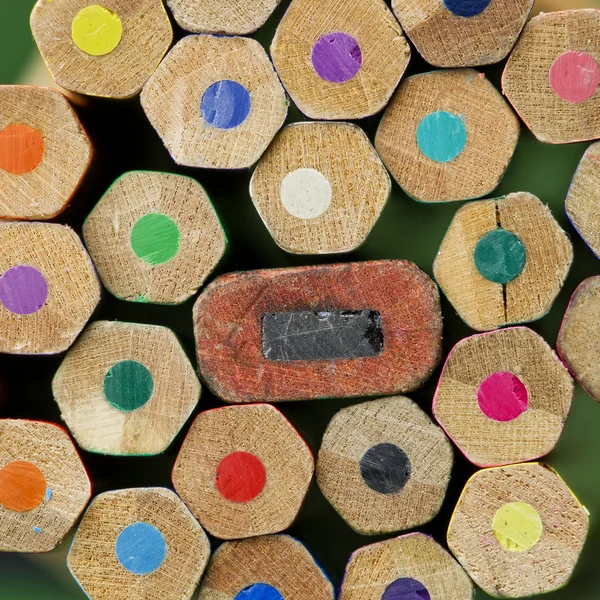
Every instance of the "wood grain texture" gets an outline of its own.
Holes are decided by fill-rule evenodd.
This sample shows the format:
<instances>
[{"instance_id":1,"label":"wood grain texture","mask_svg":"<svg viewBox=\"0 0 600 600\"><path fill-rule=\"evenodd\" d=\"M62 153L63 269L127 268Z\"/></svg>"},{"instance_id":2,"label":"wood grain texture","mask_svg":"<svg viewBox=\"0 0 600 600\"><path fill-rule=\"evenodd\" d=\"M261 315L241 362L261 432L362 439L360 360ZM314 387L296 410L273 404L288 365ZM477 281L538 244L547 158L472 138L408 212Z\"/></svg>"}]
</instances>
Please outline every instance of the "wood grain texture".
<instances>
[{"instance_id":1,"label":"wood grain texture","mask_svg":"<svg viewBox=\"0 0 600 600\"><path fill-rule=\"evenodd\" d=\"M81 10L90 5L89 0L38 0L31 15L31 26L35 40L46 65L57 84L70 91L92 96L115 98L127 98L139 93L144 84L157 67L172 42L173 33L168 17L161 0L103 0L102 5L119 16L123 25L123 35L117 48L104 56L92 56L79 49L74 43L71 33L73 20Z\"/></svg>"},{"instance_id":2,"label":"wood grain texture","mask_svg":"<svg viewBox=\"0 0 600 600\"><path fill-rule=\"evenodd\" d=\"M262 46L253 39L236 37L230 38L203 35L186 37L173 48L146 85L141 95L142 107L176 163L187 166L226 169L248 168L259 159L285 120L287 113L287 102L284 90ZM199 109L204 94L211 84L223 80L232 80L244 86L250 94L252 106L247 119L237 127L230 129L221 129L208 125Z\"/></svg>"},{"instance_id":3,"label":"wood grain texture","mask_svg":"<svg viewBox=\"0 0 600 600\"><path fill-rule=\"evenodd\" d=\"M179 304L194 295L216 266L225 252L227 241L218 217L204 189L193 179L173 174L137 171L128 173L116 180L87 218L83 227L83 236L103 283L113 295L125 300L167 304ZM160 264L152 264L136 255L132 246L132 230L143 216L157 213L169 217L177 225L180 236L178 253L170 260Z\"/></svg>"},{"instance_id":4,"label":"wood grain texture","mask_svg":"<svg viewBox=\"0 0 600 600\"><path fill-rule=\"evenodd\" d=\"M375 140L375 146L391 174L408 195L421 202L443 202L478 198L492 192L499 184L515 151L520 132L519 122L507 103L483 74L471 69L457 69L415 75L404 80L384 113ZM425 155L420 148L417 139L417 131L424 118L438 111L444 111L460 118L466 131L466 145L460 154L447 162L438 162Z\"/></svg>"},{"instance_id":5,"label":"wood grain texture","mask_svg":"<svg viewBox=\"0 0 600 600\"><path fill-rule=\"evenodd\" d=\"M0 218L42 220L55 217L66 207L88 169L92 156L91 144L75 113L64 96L52 88L20 86L0 86L0 133L13 124L25 125L40 133L43 139L43 153L41 163L30 172L14 174L0 168Z\"/></svg>"},{"instance_id":6,"label":"wood grain texture","mask_svg":"<svg viewBox=\"0 0 600 600\"><path fill-rule=\"evenodd\" d=\"M200 589L198 600L234 600L239 592L255 583L262 583L272 586L287 600L334 600L334 591L332 585L303 544L288 535L271 535L241 541L227 542L221 545L213 555Z\"/></svg>"},{"instance_id":7,"label":"wood grain texture","mask_svg":"<svg viewBox=\"0 0 600 600\"><path fill-rule=\"evenodd\" d=\"M443 0L393 0L392 7L404 30L425 60L431 65L448 68L477 66L497 63L504 59L512 49L521 31L534 4L533 0L495 0L479 15L466 18L454 14L446 8Z\"/></svg>"},{"instance_id":8,"label":"wood grain texture","mask_svg":"<svg viewBox=\"0 0 600 600\"><path fill-rule=\"evenodd\" d=\"M258 164L250 184L250 195L263 221L279 246L289 252L300 254L323 254L352 251L363 243L378 219L390 195L391 181L381 161L363 131L357 126L347 123L305 123L288 125L276 138ZM331 187L331 204L323 213L314 218L300 218L289 212L282 201L282 184L286 177L298 169L313 169L324 175Z\"/></svg>"},{"instance_id":9,"label":"wood grain texture","mask_svg":"<svg viewBox=\"0 0 600 600\"><path fill-rule=\"evenodd\" d=\"M173 332L165 327L106 321L96 321L88 327L63 361L53 380L53 393L65 421L80 445L88 451L114 455L154 455L165 450L188 418L199 400L201 388L193 368ZM108 403L105 390L105 379L110 368L122 361L137 361L149 371L153 381L153 392L146 404L136 410L125 412Z\"/></svg>"},{"instance_id":10,"label":"wood grain texture","mask_svg":"<svg viewBox=\"0 0 600 600\"><path fill-rule=\"evenodd\" d=\"M421 533L413 533L359 548L351 556L347 566L338 600L381 600L389 586L399 579L409 578L421 583L426 589L430 600L471 600L474 592L473 584L465 572L452 556L430 537ZM395 597L390 593L390 600Z\"/></svg>"},{"instance_id":11,"label":"wood grain texture","mask_svg":"<svg viewBox=\"0 0 600 600\"><path fill-rule=\"evenodd\" d=\"M134 488L103 493L96 497L86 512L78 529L68 556L68 568L91 600L187 600L191 597L206 566L210 553L209 541L203 530L176 494L166 488ZM119 561L115 549L117 539L125 527L137 522L143 522L154 526L162 535L166 544L166 555L163 563L154 572L141 576L128 571Z\"/></svg>"},{"instance_id":12,"label":"wood grain texture","mask_svg":"<svg viewBox=\"0 0 600 600\"><path fill-rule=\"evenodd\" d=\"M541 14L533 18L526 26L506 65L502 79L503 92L528 127L539 141L554 144L591 140L600 137L600 94L597 90L587 101L574 103L567 101L558 96L552 88L549 73L557 58L569 51L586 52L600 65L600 10L592 9L575 10Z\"/></svg>"},{"instance_id":13,"label":"wood grain texture","mask_svg":"<svg viewBox=\"0 0 600 600\"><path fill-rule=\"evenodd\" d=\"M573 260L573 249L568 237L555 220L549 208L533 195L525 192L517 192L501 198L470 203L465 205L458 210L438 251L433 268L435 279L443 292L464 321L472 328L479 331L486 331L507 325L534 321L543 317L549 312L567 277ZM487 233L500 229L514 233L525 247L526 261L523 270L517 277L505 284L493 282L487 279L478 271L474 258L476 246Z\"/></svg>"},{"instance_id":14,"label":"wood grain texture","mask_svg":"<svg viewBox=\"0 0 600 600\"><path fill-rule=\"evenodd\" d=\"M449 482L453 461L452 447L445 435L414 402L405 397L397 396L355 405L341 410L333 417L324 435L318 457L317 468L317 481L322 493L350 526L362 535L373 535L410 529L428 523L439 511ZM410 475L404 486L395 493L383 493L368 485L361 468L366 452L380 444L392 444L406 454L410 467ZM393 473L381 472L381 478L388 482Z\"/></svg>"},{"instance_id":15,"label":"wood grain texture","mask_svg":"<svg viewBox=\"0 0 600 600\"><path fill-rule=\"evenodd\" d=\"M238 0L166 0L167 4L179 26L187 31L198 33L213 33L229 35L243 35L252 33L261 27L279 4L280 0L253 0L249 3Z\"/></svg>"},{"instance_id":16,"label":"wood grain texture","mask_svg":"<svg viewBox=\"0 0 600 600\"><path fill-rule=\"evenodd\" d=\"M596 276L587 279L580 284L572 296L558 335L557 348L559 355L577 381L594 400L600 402L600 281L600 277Z\"/></svg>"},{"instance_id":17,"label":"wood grain texture","mask_svg":"<svg viewBox=\"0 0 600 600\"><path fill-rule=\"evenodd\" d=\"M68 227L56 224L32 223L0 223L0 244L2 251L0 258L0 275L17 266L24 265L37 269L45 278L48 288L47 300L37 312L25 315L13 313L0 302L0 352L16 354L53 354L65 351L75 340L96 307L100 299L100 285L89 257L76 233Z\"/></svg>"},{"instance_id":18,"label":"wood grain texture","mask_svg":"<svg viewBox=\"0 0 600 600\"><path fill-rule=\"evenodd\" d=\"M221 539L237 539L279 532L291 526L299 511L311 481L314 467L311 451L295 429L277 409L265 404L243 406L234 406L206 411L196 418L183 444L173 469L173 482L176 489L199 521L209 533ZM222 461L234 452L250 453L262 463L266 472L266 483L258 495L249 501L235 502L225 497L217 486L217 475Z\"/></svg>"},{"instance_id":19,"label":"wood grain texture","mask_svg":"<svg viewBox=\"0 0 600 600\"><path fill-rule=\"evenodd\" d=\"M589 146L585 152L579 164L568 192L565 204L566 212L576 230L597 257L600 257L600 196L597 192L600 188L600 142Z\"/></svg>"},{"instance_id":20,"label":"wood grain texture","mask_svg":"<svg viewBox=\"0 0 600 600\"><path fill-rule=\"evenodd\" d=\"M490 595L502 597L523 597L553 591L567 584L588 533L588 514L558 475L549 467L536 462L478 471L468 482L460 498L450 523L447 540L450 549L478 586ZM513 502L527 502L541 517L543 532L540 541L529 550L520 552L507 551L497 540L492 529L493 517L502 506Z\"/></svg>"},{"instance_id":21,"label":"wood grain texture","mask_svg":"<svg viewBox=\"0 0 600 600\"><path fill-rule=\"evenodd\" d=\"M567 370L546 342L536 333L526 327L516 327L485 334L476 335L461 341L452 350L443 369L433 403L434 416L449 436L470 461L479 466L493 466L532 460L551 452L560 436L573 399L573 382ZM528 408L515 419L507 422L496 421L485 415L478 402L478 390L483 381L492 374L505 372L515 375L526 386L528 397Z\"/></svg>"},{"instance_id":22,"label":"wood grain texture","mask_svg":"<svg viewBox=\"0 0 600 600\"><path fill-rule=\"evenodd\" d=\"M15 461L26 461L40 470L47 484L43 500L34 509L18 512L9 509L0 501L0 551L31 553L47 552L55 548L70 530L90 499L91 487L87 474L76 450L67 433L61 428L53 424L33 421L0 419L0 471Z\"/></svg>"},{"instance_id":23,"label":"wood grain texture","mask_svg":"<svg viewBox=\"0 0 600 600\"><path fill-rule=\"evenodd\" d=\"M202 377L213 392L227 402L271 401L381 395L407 392L418 388L428 378L440 359L442 326L437 288L425 273L408 261L377 261L310 267L246 272L219 277L200 296L194 307L194 322L199 369ZM262 350L262 318L264 314L297 310L351 310L368 309L380 312L384 339L383 351L375 357L343 360L278 362L265 359Z\"/></svg>"},{"instance_id":24,"label":"wood grain texture","mask_svg":"<svg viewBox=\"0 0 600 600\"><path fill-rule=\"evenodd\" d=\"M410 58L410 49L399 25L391 12L382 0L364 0L359 3L349 3L345 0L334 0L324 3L319 0L293 0L278 27L271 46L271 55L278 73L286 89L299 109L311 119L355 119L373 115L386 105L404 73ZM333 32L342 32L353 37L359 43L362 56L362 64L356 76L342 83L332 83L321 78L314 69L311 57L314 45L322 36Z\"/></svg>"}]
</instances>

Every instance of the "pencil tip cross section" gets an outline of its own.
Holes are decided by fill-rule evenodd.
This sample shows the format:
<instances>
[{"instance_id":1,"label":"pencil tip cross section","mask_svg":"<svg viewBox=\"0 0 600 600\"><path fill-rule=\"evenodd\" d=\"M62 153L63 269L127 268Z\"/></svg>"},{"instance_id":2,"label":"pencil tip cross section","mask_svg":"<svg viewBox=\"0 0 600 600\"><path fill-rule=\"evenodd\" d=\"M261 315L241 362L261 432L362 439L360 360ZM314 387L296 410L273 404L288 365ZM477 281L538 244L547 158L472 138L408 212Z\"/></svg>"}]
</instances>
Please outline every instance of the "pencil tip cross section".
<instances>
[{"instance_id":1,"label":"pencil tip cross section","mask_svg":"<svg viewBox=\"0 0 600 600\"><path fill-rule=\"evenodd\" d=\"M246 121L252 106L250 94L246 87L236 81L228 80L221 80L210 85L203 94L201 104L201 110L203 118L210 126L225 130L234 129Z\"/></svg>"},{"instance_id":2,"label":"pencil tip cross section","mask_svg":"<svg viewBox=\"0 0 600 600\"><path fill-rule=\"evenodd\" d=\"M365 546L355 551L351 556L347 565L338 600L419 600L472 600L474 591L472 583L466 573L447 551L440 546L432 537L421 533L412 533Z\"/></svg>"},{"instance_id":3,"label":"pencil tip cross section","mask_svg":"<svg viewBox=\"0 0 600 600\"><path fill-rule=\"evenodd\" d=\"M375 445L368 449L360 460L360 468L362 480L373 490L383 494L394 494L402 490L410 478L411 470L410 459L403 450L394 444L384 442Z\"/></svg>"},{"instance_id":4,"label":"pencil tip cross section","mask_svg":"<svg viewBox=\"0 0 600 600\"><path fill-rule=\"evenodd\" d=\"M598 88L600 81L600 70L596 61L592 56L584 52L568 51L557 58L552 65L549 75L552 89L560 98L568 102L577 104L585 101L592 97Z\"/></svg>"},{"instance_id":5,"label":"pencil tip cross section","mask_svg":"<svg viewBox=\"0 0 600 600\"><path fill-rule=\"evenodd\" d=\"M467 132L464 122L464 116L456 115L447 111L436 111L423 118L417 129L417 142L422 153L433 161L443 163L452 161L462 153L467 143Z\"/></svg>"}]
</instances>

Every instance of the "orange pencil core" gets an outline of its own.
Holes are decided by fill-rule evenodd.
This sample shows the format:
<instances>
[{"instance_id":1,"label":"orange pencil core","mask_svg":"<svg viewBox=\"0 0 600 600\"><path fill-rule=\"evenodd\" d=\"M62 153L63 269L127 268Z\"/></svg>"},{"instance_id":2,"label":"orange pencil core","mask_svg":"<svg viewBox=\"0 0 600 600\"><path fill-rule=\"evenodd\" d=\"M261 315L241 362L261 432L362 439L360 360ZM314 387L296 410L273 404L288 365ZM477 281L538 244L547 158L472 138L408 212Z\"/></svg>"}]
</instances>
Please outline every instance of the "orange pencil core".
<instances>
[{"instance_id":1,"label":"orange pencil core","mask_svg":"<svg viewBox=\"0 0 600 600\"><path fill-rule=\"evenodd\" d=\"M36 465L26 461L13 461L0 469L0 504L8 510L19 512L26 512L37 508L43 501L46 493L47 485L44 475Z\"/></svg>"},{"instance_id":2,"label":"orange pencil core","mask_svg":"<svg viewBox=\"0 0 600 600\"><path fill-rule=\"evenodd\" d=\"M42 161L44 150L44 141L40 132L24 124L12 124L3 129L0 133L0 169L12 174L21 175L31 172L37 168Z\"/></svg>"}]
</instances>

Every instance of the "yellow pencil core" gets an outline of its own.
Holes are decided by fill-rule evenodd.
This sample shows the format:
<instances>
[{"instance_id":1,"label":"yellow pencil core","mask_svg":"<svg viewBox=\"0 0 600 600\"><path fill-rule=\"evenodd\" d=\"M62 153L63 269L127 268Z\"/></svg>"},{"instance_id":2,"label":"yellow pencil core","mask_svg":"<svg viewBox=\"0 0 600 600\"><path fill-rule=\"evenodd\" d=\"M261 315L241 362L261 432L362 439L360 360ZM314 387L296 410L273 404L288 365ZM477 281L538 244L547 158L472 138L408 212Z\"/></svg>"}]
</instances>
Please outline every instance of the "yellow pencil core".
<instances>
[{"instance_id":1,"label":"yellow pencil core","mask_svg":"<svg viewBox=\"0 0 600 600\"><path fill-rule=\"evenodd\" d=\"M523 552L531 549L539 542L543 531L543 525L539 513L529 504L520 502L506 503L495 513L492 524L492 528L495 536L500 545L511 552Z\"/></svg>"},{"instance_id":2,"label":"yellow pencil core","mask_svg":"<svg viewBox=\"0 0 600 600\"><path fill-rule=\"evenodd\" d=\"M86 53L93 56L102 56L111 53L120 43L123 31L121 19L116 13L100 5L91 5L81 10L74 19L72 23L72 38L76 46Z\"/></svg>"}]
</instances>

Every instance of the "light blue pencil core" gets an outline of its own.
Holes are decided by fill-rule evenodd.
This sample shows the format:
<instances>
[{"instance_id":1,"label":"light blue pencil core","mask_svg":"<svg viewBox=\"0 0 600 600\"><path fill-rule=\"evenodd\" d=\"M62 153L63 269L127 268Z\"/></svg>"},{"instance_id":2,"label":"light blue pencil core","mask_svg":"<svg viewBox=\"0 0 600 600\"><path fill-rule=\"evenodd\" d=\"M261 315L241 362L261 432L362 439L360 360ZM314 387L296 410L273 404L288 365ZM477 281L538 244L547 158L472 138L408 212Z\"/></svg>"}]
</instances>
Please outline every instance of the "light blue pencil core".
<instances>
[{"instance_id":1,"label":"light blue pencil core","mask_svg":"<svg viewBox=\"0 0 600 600\"><path fill-rule=\"evenodd\" d=\"M146 575L157 570L165 560L167 552L167 545L161 532L151 524L143 522L136 522L124 528L117 538L115 550L119 563L127 570L137 575Z\"/></svg>"},{"instance_id":2,"label":"light blue pencil core","mask_svg":"<svg viewBox=\"0 0 600 600\"><path fill-rule=\"evenodd\" d=\"M417 142L420 150L426 157L436 162L444 163L452 161L462 153L467 143L467 133L463 118L446 111L437 111L428 115L422 120L417 129Z\"/></svg>"}]
</instances>

